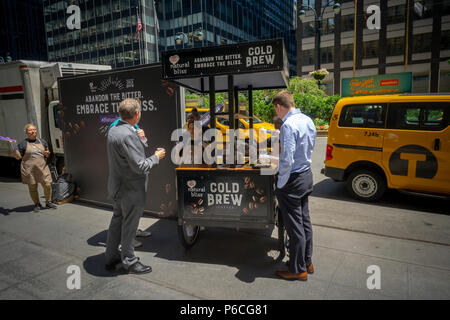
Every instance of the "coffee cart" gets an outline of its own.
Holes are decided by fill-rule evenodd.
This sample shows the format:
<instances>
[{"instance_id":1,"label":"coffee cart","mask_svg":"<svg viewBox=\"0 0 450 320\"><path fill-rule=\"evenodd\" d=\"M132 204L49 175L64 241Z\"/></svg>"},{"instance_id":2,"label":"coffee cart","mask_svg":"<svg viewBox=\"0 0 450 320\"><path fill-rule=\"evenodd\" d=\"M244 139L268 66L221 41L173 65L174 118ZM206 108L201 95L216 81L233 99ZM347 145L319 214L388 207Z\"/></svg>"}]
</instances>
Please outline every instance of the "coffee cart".
<instances>
[{"instance_id":1,"label":"coffee cart","mask_svg":"<svg viewBox=\"0 0 450 320\"><path fill-rule=\"evenodd\" d=\"M285 254L286 233L278 212L276 198L274 194L276 169L270 174L262 174L263 168L258 163L239 165L235 163L226 165L221 163L208 166L182 166L176 169L177 180L178 228L179 237L182 245L188 249L197 241L200 227L223 227L237 229L269 229L278 226L278 233L280 254L278 259L282 259ZM253 90L286 88L288 84L288 62L283 39L271 40L220 46L167 51L162 54L164 79L201 94L209 94L210 106L216 106L216 92L228 92L227 110L217 113L217 108L210 107L209 122L210 128L215 128L217 117L226 118L230 129L237 129L240 116L247 118L251 129L253 129ZM248 96L249 106L248 115L242 115L239 111L239 91L245 91ZM224 149L234 147L229 140L224 145ZM261 154L258 146L257 154Z\"/></svg>"}]
</instances>

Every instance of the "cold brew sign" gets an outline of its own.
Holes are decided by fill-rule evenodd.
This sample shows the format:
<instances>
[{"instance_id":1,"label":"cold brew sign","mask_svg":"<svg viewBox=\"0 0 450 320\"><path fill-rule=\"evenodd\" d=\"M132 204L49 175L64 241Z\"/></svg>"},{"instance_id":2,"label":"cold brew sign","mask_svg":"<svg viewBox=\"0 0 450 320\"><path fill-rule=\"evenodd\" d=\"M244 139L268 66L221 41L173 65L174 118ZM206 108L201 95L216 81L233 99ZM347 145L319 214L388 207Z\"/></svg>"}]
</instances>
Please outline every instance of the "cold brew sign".
<instances>
[{"instance_id":1,"label":"cold brew sign","mask_svg":"<svg viewBox=\"0 0 450 320\"><path fill-rule=\"evenodd\" d=\"M197 175L192 175L184 176L179 183L182 189L181 196L184 209L184 215L199 217L218 216L236 217L266 216L268 208L268 187L267 180L263 176L255 175L248 176L234 175L219 175L201 176Z\"/></svg>"},{"instance_id":2,"label":"cold brew sign","mask_svg":"<svg viewBox=\"0 0 450 320\"><path fill-rule=\"evenodd\" d=\"M284 42L280 39L259 42L255 42L203 48L163 52L164 77L167 79L188 78L211 75L247 73L261 71L278 71L283 70L283 55L285 55Z\"/></svg>"}]
</instances>

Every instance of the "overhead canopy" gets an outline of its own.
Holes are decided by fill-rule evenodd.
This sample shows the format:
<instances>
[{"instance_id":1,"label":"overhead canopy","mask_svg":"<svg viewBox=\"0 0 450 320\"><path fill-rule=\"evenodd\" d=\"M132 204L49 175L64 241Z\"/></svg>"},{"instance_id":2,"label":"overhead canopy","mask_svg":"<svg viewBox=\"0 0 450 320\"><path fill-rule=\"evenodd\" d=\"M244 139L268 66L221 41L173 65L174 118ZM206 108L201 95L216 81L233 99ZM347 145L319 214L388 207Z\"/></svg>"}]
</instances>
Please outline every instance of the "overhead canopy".
<instances>
[{"instance_id":1,"label":"overhead canopy","mask_svg":"<svg viewBox=\"0 0 450 320\"><path fill-rule=\"evenodd\" d=\"M216 92L231 90L228 86L228 76L233 75L233 87L246 91L251 85L253 89L285 88L288 84L289 67L283 39L270 40L209 47L167 51L162 53L163 65L163 78L175 82L184 87L203 93L209 92L210 77L214 77L214 88Z\"/></svg>"}]
</instances>

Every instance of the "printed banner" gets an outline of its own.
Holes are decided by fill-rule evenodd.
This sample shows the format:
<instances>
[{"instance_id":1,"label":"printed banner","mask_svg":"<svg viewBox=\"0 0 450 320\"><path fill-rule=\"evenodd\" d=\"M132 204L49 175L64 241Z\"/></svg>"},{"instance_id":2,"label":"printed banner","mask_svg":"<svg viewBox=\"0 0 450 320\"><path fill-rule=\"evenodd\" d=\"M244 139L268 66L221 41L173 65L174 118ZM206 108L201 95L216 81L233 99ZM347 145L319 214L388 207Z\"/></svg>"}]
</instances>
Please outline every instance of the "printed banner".
<instances>
[{"instance_id":1,"label":"printed banner","mask_svg":"<svg viewBox=\"0 0 450 320\"><path fill-rule=\"evenodd\" d=\"M243 173L235 174L228 174L221 172L220 174L208 172L203 175L198 172L178 174L178 192L183 208L183 217L196 217L198 218L219 217L223 219L246 219L266 217L270 220L270 215L274 212L270 206L273 202L271 188L273 184L271 182L272 176L264 176L257 174L247 174Z\"/></svg>"},{"instance_id":2,"label":"printed banner","mask_svg":"<svg viewBox=\"0 0 450 320\"><path fill-rule=\"evenodd\" d=\"M176 216L175 193L175 166L170 159L170 154L173 144L170 140L171 133L181 125L180 115L181 105L179 88L175 85L162 80L162 68L160 64L154 64L134 68L120 69L104 72L78 76L59 78L59 84L61 107L60 113L62 120L60 125L64 135L64 149L67 172L72 174L81 191L80 198L103 203L111 203L107 196L108 163L106 149L106 137L109 125L119 117L118 108L120 102L126 98L135 98L141 100L141 120L138 126L145 131L149 148L145 148L147 157L155 153L156 148L161 147L166 149L166 157L155 167L150 170L147 196L145 209L165 217Z\"/></svg>"},{"instance_id":3,"label":"printed banner","mask_svg":"<svg viewBox=\"0 0 450 320\"><path fill-rule=\"evenodd\" d=\"M390 74L370 76L350 78L346 78L342 79L342 96L347 97L367 95L374 95L391 94L408 93L412 91L412 72L406 72L404 73Z\"/></svg>"},{"instance_id":4,"label":"printed banner","mask_svg":"<svg viewBox=\"0 0 450 320\"><path fill-rule=\"evenodd\" d=\"M211 47L163 52L162 57L165 79L173 79L197 77L210 75L231 74L272 71L280 71L285 70L286 74L289 74L288 67L284 58L286 54L282 39L273 40Z\"/></svg>"}]
</instances>

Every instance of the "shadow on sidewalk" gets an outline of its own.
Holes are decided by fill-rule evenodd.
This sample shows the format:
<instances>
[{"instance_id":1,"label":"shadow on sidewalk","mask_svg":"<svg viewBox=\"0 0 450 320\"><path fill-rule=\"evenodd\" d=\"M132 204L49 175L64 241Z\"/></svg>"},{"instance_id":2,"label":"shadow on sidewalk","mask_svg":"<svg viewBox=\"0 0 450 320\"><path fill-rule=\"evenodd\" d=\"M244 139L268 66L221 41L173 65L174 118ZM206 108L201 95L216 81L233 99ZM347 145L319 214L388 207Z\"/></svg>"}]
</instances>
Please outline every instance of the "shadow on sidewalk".
<instances>
[{"instance_id":1,"label":"shadow on sidewalk","mask_svg":"<svg viewBox=\"0 0 450 320\"><path fill-rule=\"evenodd\" d=\"M276 278L274 272L278 269L285 269L283 262L275 263L275 259L278 255L278 240L271 237L271 230L247 230L239 232L233 229L219 228L209 228L200 232L199 238L194 246L186 250L181 244L178 238L176 221L160 219L146 230L151 232L153 236L138 239L143 242L143 246L135 249L136 255L141 258L142 263L152 265L151 260L147 256L139 253L148 253L158 258L166 260L168 263L187 262L206 264L231 266L238 270L235 276L242 281L248 283L254 282L256 278ZM87 272L95 276L112 276L104 270L104 254L87 258L84 265ZM106 242L107 230L104 230L88 239L87 243L92 246L104 246Z\"/></svg>"},{"instance_id":2,"label":"shadow on sidewalk","mask_svg":"<svg viewBox=\"0 0 450 320\"><path fill-rule=\"evenodd\" d=\"M94 276L101 277L115 277L119 275L120 275L120 273L112 271L108 271L104 269L105 263L105 257L104 253L102 253L97 255L89 257L83 262L83 266L85 270L85 271Z\"/></svg>"},{"instance_id":3,"label":"shadow on sidewalk","mask_svg":"<svg viewBox=\"0 0 450 320\"><path fill-rule=\"evenodd\" d=\"M352 198L346 189L345 182L336 182L329 178L328 178L315 184L313 193L310 195L313 197L344 201L382 207L386 207L439 214L449 215L449 208L450 201L443 199L438 199L429 197L404 194L396 190L388 189L384 195L379 201L371 203L356 200Z\"/></svg>"},{"instance_id":4,"label":"shadow on sidewalk","mask_svg":"<svg viewBox=\"0 0 450 320\"><path fill-rule=\"evenodd\" d=\"M8 215L14 212L22 212L20 213L26 212L33 213L34 205L25 205L27 206L22 206L11 209L9 209L1 207L0 209L0 213L6 215Z\"/></svg>"}]
</instances>

